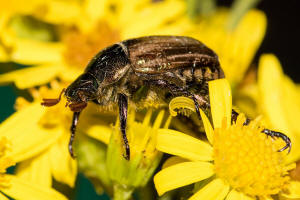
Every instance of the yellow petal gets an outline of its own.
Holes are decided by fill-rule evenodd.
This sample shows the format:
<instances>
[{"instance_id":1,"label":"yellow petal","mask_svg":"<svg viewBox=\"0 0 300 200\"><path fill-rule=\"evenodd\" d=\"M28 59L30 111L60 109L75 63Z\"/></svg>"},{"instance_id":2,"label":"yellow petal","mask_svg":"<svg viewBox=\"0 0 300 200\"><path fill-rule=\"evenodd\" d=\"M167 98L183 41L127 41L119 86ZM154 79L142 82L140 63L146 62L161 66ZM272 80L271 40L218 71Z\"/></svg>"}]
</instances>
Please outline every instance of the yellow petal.
<instances>
[{"instance_id":1,"label":"yellow petal","mask_svg":"<svg viewBox=\"0 0 300 200\"><path fill-rule=\"evenodd\" d=\"M31 14L35 11L37 11L34 9L39 9L40 7L41 1L37 0L30 0L26 1L26 4L24 1L16 0L13 0L9 1L1 1L0 13L8 11L6 12L9 12L15 14L15 13L22 14L27 14L27 15Z\"/></svg>"},{"instance_id":2,"label":"yellow petal","mask_svg":"<svg viewBox=\"0 0 300 200\"><path fill-rule=\"evenodd\" d=\"M49 161L48 151L46 151L38 156L22 162L18 165L17 170L16 176L20 179L27 181L30 183L36 184L40 186L49 187L51 187L52 183L52 179Z\"/></svg>"},{"instance_id":3,"label":"yellow petal","mask_svg":"<svg viewBox=\"0 0 300 200\"><path fill-rule=\"evenodd\" d=\"M162 169L175 165L180 163L187 162L188 162L188 160L178 156L173 156L169 158L163 163Z\"/></svg>"},{"instance_id":4,"label":"yellow petal","mask_svg":"<svg viewBox=\"0 0 300 200\"><path fill-rule=\"evenodd\" d=\"M35 64L54 63L60 63L62 60L63 45L61 43L45 42L33 40L17 40L15 44L14 45L13 50L11 55L11 59L15 62L25 64L31 65Z\"/></svg>"},{"instance_id":5,"label":"yellow petal","mask_svg":"<svg viewBox=\"0 0 300 200\"><path fill-rule=\"evenodd\" d=\"M12 175L4 175L9 178L11 186L9 187L5 187L1 188L1 191L11 197L16 199L29 200L54 200L52 199L59 200L67 200L67 198L58 192L51 188L38 185L39 184L33 184L31 183L16 177Z\"/></svg>"},{"instance_id":6,"label":"yellow petal","mask_svg":"<svg viewBox=\"0 0 300 200\"><path fill-rule=\"evenodd\" d=\"M285 197L293 199L297 199L300 198L300 182L298 181L290 181L290 182L287 189L288 191L288 193L283 193L281 194L284 198Z\"/></svg>"},{"instance_id":7,"label":"yellow petal","mask_svg":"<svg viewBox=\"0 0 300 200\"><path fill-rule=\"evenodd\" d=\"M63 80L67 82L73 82L77 77L83 73L83 70L79 68L75 67L73 67L69 66L64 63L61 63L61 69L59 75L59 77Z\"/></svg>"},{"instance_id":8,"label":"yellow petal","mask_svg":"<svg viewBox=\"0 0 300 200\"><path fill-rule=\"evenodd\" d=\"M0 85L10 82L14 82L19 89L24 89L45 84L53 80L60 70L60 67L57 65L40 65L42 66L29 67L24 69L18 70L1 75L0 76Z\"/></svg>"},{"instance_id":9,"label":"yellow petal","mask_svg":"<svg viewBox=\"0 0 300 200\"><path fill-rule=\"evenodd\" d=\"M70 155L67 146L68 148L69 139L69 135L65 133L51 148L49 153L49 157L48 164L50 159L51 170L54 177L57 181L62 182L69 185L70 187L74 187L74 185L77 173L77 161L73 159Z\"/></svg>"},{"instance_id":10,"label":"yellow petal","mask_svg":"<svg viewBox=\"0 0 300 200\"><path fill-rule=\"evenodd\" d=\"M201 117L205 130L208 140L211 143L209 144L213 144L213 139L214 131L209 120L205 114L201 109L200 112Z\"/></svg>"},{"instance_id":11,"label":"yellow petal","mask_svg":"<svg viewBox=\"0 0 300 200\"><path fill-rule=\"evenodd\" d=\"M185 111L188 115L189 111L191 111L196 112L195 105L194 101L191 99L186 97L180 96L181 97L176 97L171 100L169 104L169 109L171 117L172 116L177 116L177 113L182 111L185 116Z\"/></svg>"},{"instance_id":12,"label":"yellow petal","mask_svg":"<svg viewBox=\"0 0 300 200\"><path fill-rule=\"evenodd\" d=\"M226 198L226 200L255 200L255 198L250 197L241 192L239 192L233 189L234 190L231 190Z\"/></svg>"},{"instance_id":13,"label":"yellow petal","mask_svg":"<svg viewBox=\"0 0 300 200\"><path fill-rule=\"evenodd\" d=\"M288 123L286 120L283 108L280 106L281 98L286 98L281 95L282 81L282 77L283 73L278 59L274 55L270 54L266 54L261 56L259 62L259 73L258 71L259 77L258 81L259 85L259 88L261 92L261 97L264 109L267 116L272 124L276 125L285 131L289 131ZM269 76L272 75L272 78Z\"/></svg>"},{"instance_id":14,"label":"yellow petal","mask_svg":"<svg viewBox=\"0 0 300 200\"><path fill-rule=\"evenodd\" d=\"M267 120L271 126L270 128L276 129L282 132L290 137L292 142L292 146L291 152L288 156L288 162L297 161L300 157L300 151L297 150L300 148L300 134L299 121L298 119L300 115L300 95L298 91L297 87L288 77L283 74L279 60L275 56L271 54L262 55L259 62L258 81L259 89L260 93L261 107L265 115ZM272 78L269 77L272 75Z\"/></svg>"},{"instance_id":15,"label":"yellow petal","mask_svg":"<svg viewBox=\"0 0 300 200\"><path fill-rule=\"evenodd\" d=\"M102 1L96 0L87 0L83 2L84 4L84 8L85 12L91 20L96 21L100 19L104 14L104 12L107 0L100 0ZM96 8L98 9L95 9Z\"/></svg>"},{"instance_id":16,"label":"yellow petal","mask_svg":"<svg viewBox=\"0 0 300 200\"><path fill-rule=\"evenodd\" d=\"M59 128L46 129L39 126L38 123L40 119L44 114L45 108L41 106L39 102L32 104L13 114L0 125L0 136L4 136L11 141L12 145L12 151L7 153L17 162L27 159L39 153L47 148L51 145L61 136L62 132Z\"/></svg>"},{"instance_id":17,"label":"yellow petal","mask_svg":"<svg viewBox=\"0 0 300 200\"><path fill-rule=\"evenodd\" d=\"M148 34L148 30L154 29L155 28L161 26L171 20L180 16L184 13L185 9L185 5L183 1L175 0L170 0L149 4L141 8L137 8L137 9L134 13L134 20L130 20L133 18L129 17L127 12L126 17L121 16L121 20L120 24L122 28L121 38L125 39Z\"/></svg>"},{"instance_id":18,"label":"yellow petal","mask_svg":"<svg viewBox=\"0 0 300 200\"><path fill-rule=\"evenodd\" d=\"M268 196L263 196L259 197L259 200L274 200L272 197ZM279 198L280 200L284 200L280 197Z\"/></svg>"},{"instance_id":19,"label":"yellow petal","mask_svg":"<svg viewBox=\"0 0 300 200\"><path fill-rule=\"evenodd\" d=\"M0 62L8 62L9 60L9 56L8 56L7 52L4 47L0 45Z\"/></svg>"},{"instance_id":20,"label":"yellow petal","mask_svg":"<svg viewBox=\"0 0 300 200\"><path fill-rule=\"evenodd\" d=\"M225 184L221 179L215 179L202 188L196 193L191 197L187 200L204 200L202 199L209 200L222 200L225 198L229 191L229 185Z\"/></svg>"},{"instance_id":21,"label":"yellow petal","mask_svg":"<svg viewBox=\"0 0 300 200\"><path fill-rule=\"evenodd\" d=\"M201 162L200 161L196 162L186 162L174 165L170 167L164 169L157 173L154 177L154 181L156 189L159 195L161 195L168 191L194 183L205 179L208 178L214 174L213 165L209 163L205 162Z\"/></svg>"},{"instance_id":22,"label":"yellow petal","mask_svg":"<svg viewBox=\"0 0 300 200\"><path fill-rule=\"evenodd\" d=\"M86 129L85 133L89 136L102 142L106 144L110 143L109 142L112 131L112 128L110 126L106 125L93 125L95 126L90 126L90 127Z\"/></svg>"},{"instance_id":23,"label":"yellow petal","mask_svg":"<svg viewBox=\"0 0 300 200\"><path fill-rule=\"evenodd\" d=\"M53 24L62 24L71 25L75 23L78 18L78 17L82 16L81 10L79 2L75 1L70 1L50 0L52 1L48 1L46 5L45 3L45 8L47 11L40 16L43 20ZM97 7L93 9L97 10Z\"/></svg>"},{"instance_id":24,"label":"yellow petal","mask_svg":"<svg viewBox=\"0 0 300 200\"><path fill-rule=\"evenodd\" d=\"M0 192L0 199L3 200L9 200L9 199Z\"/></svg>"},{"instance_id":25,"label":"yellow petal","mask_svg":"<svg viewBox=\"0 0 300 200\"><path fill-rule=\"evenodd\" d=\"M80 123L78 127L78 131L81 132L85 133L89 136L98 140L106 144L108 144L112 133L112 128L109 122L106 122L99 119L100 118L105 118L102 116L96 117L95 118L91 112L88 112L92 114L88 115L88 113L86 116L82 117Z\"/></svg>"},{"instance_id":26,"label":"yellow petal","mask_svg":"<svg viewBox=\"0 0 300 200\"><path fill-rule=\"evenodd\" d=\"M221 128L223 120L226 120L226 124L228 128L229 127L231 123L232 104L232 100L231 91L229 83L226 79L221 79L217 80L211 81L209 83L209 94L210 100L211 110L213 121L214 128Z\"/></svg>"},{"instance_id":27,"label":"yellow petal","mask_svg":"<svg viewBox=\"0 0 300 200\"><path fill-rule=\"evenodd\" d=\"M244 74L251 63L254 56L258 49L265 34L267 25L267 19L264 13L260 11L256 10L251 10L244 15L240 22L234 30L228 35L227 40L222 37L220 38L222 46L222 50L221 54L218 54L227 79L232 83L237 83L241 81L244 76ZM216 47L216 48L220 49L220 47ZM211 46L213 49L215 48Z\"/></svg>"},{"instance_id":28,"label":"yellow petal","mask_svg":"<svg viewBox=\"0 0 300 200\"><path fill-rule=\"evenodd\" d=\"M212 156L213 150L213 148L208 144L200 140L193 137L174 130L166 129L159 129L158 131L157 140L157 144L156 148L160 151L162 151L166 153L179 156L190 160L201 161L206 161L213 160Z\"/></svg>"},{"instance_id":29,"label":"yellow petal","mask_svg":"<svg viewBox=\"0 0 300 200\"><path fill-rule=\"evenodd\" d=\"M162 26L157 27L147 31L147 34L152 35L186 35L191 36L190 34L186 34L188 33L192 30L199 32L198 28L195 28L195 24L185 15L174 19L173 22L174 23L167 23ZM201 38L197 38L201 41L204 39L200 37Z\"/></svg>"}]
</instances>

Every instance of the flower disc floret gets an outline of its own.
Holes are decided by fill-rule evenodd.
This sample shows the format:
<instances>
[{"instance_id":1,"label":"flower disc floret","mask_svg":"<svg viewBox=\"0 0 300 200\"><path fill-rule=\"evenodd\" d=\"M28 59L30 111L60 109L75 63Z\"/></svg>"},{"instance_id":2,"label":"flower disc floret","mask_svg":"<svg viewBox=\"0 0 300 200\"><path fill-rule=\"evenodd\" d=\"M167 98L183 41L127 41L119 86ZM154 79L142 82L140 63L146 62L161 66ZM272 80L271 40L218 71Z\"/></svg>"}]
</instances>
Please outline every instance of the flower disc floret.
<instances>
[{"instance_id":1,"label":"flower disc floret","mask_svg":"<svg viewBox=\"0 0 300 200\"><path fill-rule=\"evenodd\" d=\"M277 194L283 189L284 189L289 180L288 169L285 165L284 158L284 152L280 153L278 151L280 148L280 142L276 142L276 140L272 140L265 135L261 133L262 127L259 126L257 121L251 122L248 126L244 126L245 117L240 115L236 123L226 128L219 128L214 130L214 158L216 175L224 180L226 180L231 187L246 194L253 196L261 196Z\"/></svg>"}]
</instances>

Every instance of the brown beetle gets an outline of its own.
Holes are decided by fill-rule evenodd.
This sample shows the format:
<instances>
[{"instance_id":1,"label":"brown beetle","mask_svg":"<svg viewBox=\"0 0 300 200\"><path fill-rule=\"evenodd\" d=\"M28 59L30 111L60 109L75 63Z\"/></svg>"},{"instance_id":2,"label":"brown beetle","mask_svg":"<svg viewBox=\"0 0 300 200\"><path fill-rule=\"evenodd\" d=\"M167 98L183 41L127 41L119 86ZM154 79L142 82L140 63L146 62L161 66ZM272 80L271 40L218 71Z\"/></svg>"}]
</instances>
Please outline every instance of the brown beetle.
<instances>
[{"instance_id":1,"label":"brown beetle","mask_svg":"<svg viewBox=\"0 0 300 200\"><path fill-rule=\"evenodd\" d=\"M193 99L198 116L200 117L199 108L210 108L208 96L208 81L225 77L219 63L218 57L213 51L197 40L189 37L177 36L148 36L124 41L113 45L99 52L90 62L82 75L81 75L63 92L68 100L68 105L74 113L71 129L71 136L69 144L69 150L72 157L73 155L72 143L74 139L76 127L80 113L87 105L87 101L92 101L100 105L105 106L118 103L119 111L120 125L126 152L125 158L130 160L130 150L126 134L126 125L127 117L128 99L133 103L139 104L145 100L150 99L164 101L167 105L171 98L178 96L186 96ZM286 146L279 150L279 152L291 147L290 139L282 133L264 129L263 133L275 137L280 137L286 142ZM48 106L52 106L59 102L60 98L56 99L44 99L43 105ZM232 115L233 120L236 120L238 113L233 110ZM245 126L249 121L247 119Z\"/></svg>"}]
</instances>

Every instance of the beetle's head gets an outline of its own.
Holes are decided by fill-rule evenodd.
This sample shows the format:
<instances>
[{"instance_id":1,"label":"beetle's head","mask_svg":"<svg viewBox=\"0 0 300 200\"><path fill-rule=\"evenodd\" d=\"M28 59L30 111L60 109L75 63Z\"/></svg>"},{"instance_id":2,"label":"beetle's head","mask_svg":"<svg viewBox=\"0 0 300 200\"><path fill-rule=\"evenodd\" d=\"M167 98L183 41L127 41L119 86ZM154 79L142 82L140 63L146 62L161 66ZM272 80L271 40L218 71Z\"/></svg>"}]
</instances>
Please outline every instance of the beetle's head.
<instances>
[{"instance_id":1,"label":"beetle's head","mask_svg":"<svg viewBox=\"0 0 300 200\"><path fill-rule=\"evenodd\" d=\"M97 81L95 77L88 73L85 73L81 75L65 90L65 95L68 101L66 106L69 106L71 110L75 112L79 112L84 108L87 106L87 102L96 98L97 94L98 86L99 86Z\"/></svg>"},{"instance_id":2,"label":"beetle's head","mask_svg":"<svg viewBox=\"0 0 300 200\"><path fill-rule=\"evenodd\" d=\"M58 99L43 99L43 101L40 105L49 106L53 106L60 102L62 94L64 93L67 99L67 102L66 107L69 106L71 110L75 112L79 112L84 109L87 105L87 101L94 100L97 96L98 87L99 85L97 80L95 77L88 73L84 73L75 80L67 89L63 89Z\"/></svg>"}]
</instances>

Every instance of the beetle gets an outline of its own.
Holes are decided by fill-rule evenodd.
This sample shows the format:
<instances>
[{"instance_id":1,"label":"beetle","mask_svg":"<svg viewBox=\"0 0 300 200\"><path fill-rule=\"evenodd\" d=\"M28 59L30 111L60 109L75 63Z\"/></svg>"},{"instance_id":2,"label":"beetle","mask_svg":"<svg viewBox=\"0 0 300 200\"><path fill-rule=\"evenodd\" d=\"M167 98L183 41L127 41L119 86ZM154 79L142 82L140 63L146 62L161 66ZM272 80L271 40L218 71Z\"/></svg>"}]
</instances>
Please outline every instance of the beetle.
<instances>
[{"instance_id":1,"label":"beetle","mask_svg":"<svg viewBox=\"0 0 300 200\"><path fill-rule=\"evenodd\" d=\"M62 91L58 99L43 99L42 105L47 106L52 106L58 103L63 92L67 99L67 105L74 113L71 128L71 135L69 143L69 151L72 157L74 157L72 145L80 113L87 105L87 103L91 101L103 106L107 106L118 105L120 125L126 153L125 158L130 160L130 149L126 134L126 127L128 102L142 105L146 101L159 101L163 102L167 105L171 98L178 96L185 96L193 99L195 106L196 112L200 118L199 108L205 109L209 107L208 88L208 81L217 79L224 78L224 73L220 65L217 54L199 41L190 37L180 36L148 36L123 41L112 45L99 52L88 64L83 74L78 77L67 89ZM291 147L291 142L289 138L282 133L273 131L265 128L262 132L269 136L282 138L286 144L279 152ZM238 113L232 109L232 118L234 122L237 119ZM249 119L246 119L245 125L249 124Z\"/></svg>"}]
</instances>

